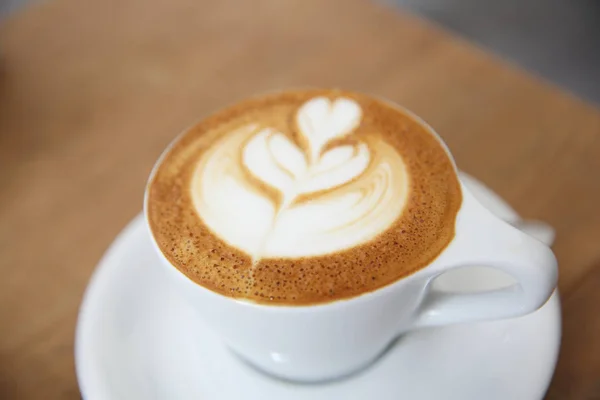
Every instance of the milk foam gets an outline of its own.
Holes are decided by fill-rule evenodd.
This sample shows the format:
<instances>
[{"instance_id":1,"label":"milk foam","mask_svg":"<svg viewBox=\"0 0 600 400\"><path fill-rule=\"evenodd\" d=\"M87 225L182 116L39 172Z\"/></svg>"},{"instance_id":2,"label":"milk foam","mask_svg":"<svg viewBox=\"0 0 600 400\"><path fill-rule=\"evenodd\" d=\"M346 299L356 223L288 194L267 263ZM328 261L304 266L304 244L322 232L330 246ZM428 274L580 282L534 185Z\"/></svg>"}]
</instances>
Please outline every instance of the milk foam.
<instances>
[{"instance_id":1,"label":"milk foam","mask_svg":"<svg viewBox=\"0 0 600 400\"><path fill-rule=\"evenodd\" d=\"M228 244L251 255L255 262L263 258L291 258L324 255L354 247L370 240L390 227L400 215L407 201L409 182L404 162L396 150L377 135L353 137L362 117L362 110L355 101L342 97L332 101L325 97L315 97L302 105L297 111L294 119L299 136L297 144L289 132L281 132L256 121L227 134L204 153L195 169L191 182L191 194L196 211L211 231Z\"/></svg>"}]
</instances>

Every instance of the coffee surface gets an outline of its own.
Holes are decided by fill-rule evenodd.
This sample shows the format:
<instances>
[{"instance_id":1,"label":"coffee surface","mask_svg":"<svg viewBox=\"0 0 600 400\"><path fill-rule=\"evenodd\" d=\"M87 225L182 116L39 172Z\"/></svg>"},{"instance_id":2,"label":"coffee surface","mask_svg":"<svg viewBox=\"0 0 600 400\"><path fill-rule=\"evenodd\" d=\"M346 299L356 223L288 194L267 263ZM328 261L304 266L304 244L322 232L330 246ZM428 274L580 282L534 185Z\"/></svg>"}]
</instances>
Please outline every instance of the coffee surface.
<instances>
[{"instance_id":1,"label":"coffee surface","mask_svg":"<svg viewBox=\"0 0 600 400\"><path fill-rule=\"evenodd\" d=\"M147 196L147 213L152 233L160 249L169 261L192 280L209 289L228 296L272 304L316 304L355 296L372 291L407 276L431 262L453 238L455 221L462 197L455 169L442 144L428 128L399 108L366 95L338 90L299 90L268 95L244 101L215 113L185 132L163 156L150 181Z\"/></svg>"}]
</instances>

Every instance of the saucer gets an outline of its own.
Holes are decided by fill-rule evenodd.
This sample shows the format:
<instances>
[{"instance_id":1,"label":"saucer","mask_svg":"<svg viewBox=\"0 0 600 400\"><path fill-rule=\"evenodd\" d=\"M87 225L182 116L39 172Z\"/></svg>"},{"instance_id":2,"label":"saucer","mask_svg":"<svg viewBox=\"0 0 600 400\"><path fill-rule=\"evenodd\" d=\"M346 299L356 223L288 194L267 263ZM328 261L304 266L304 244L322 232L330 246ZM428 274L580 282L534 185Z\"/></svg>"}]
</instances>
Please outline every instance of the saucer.
<instances>
[{"instance_id":1,"label":"saucer","mask_svg":"<svg viewBox=\"0 0 600 400\"><path fill-rule=\"evenodd\" d=\"M278 400L395 399L525 400L542 399L553 373L560 341L560 306L557 292L539 311L514 319L414 331L398 339L383 356L370 367L346 379L315 385L290 383L268 377L242 362L222 344L219 338L198 319L191 308L166 283L150 242L142 215L138 215L117 237L100 262L87 289L80 311L76 335L75 351L77 376L85 400L209 399L214 400L245 399ZM507 285L512 280L496 271L483 268L467 268L443 275L434 282L440 288L465 291L486 289ZM481 202L507 221L517 221L518 215L494 193L472 177L462 174L461 178Z\"/></svg>"}]
</instances>

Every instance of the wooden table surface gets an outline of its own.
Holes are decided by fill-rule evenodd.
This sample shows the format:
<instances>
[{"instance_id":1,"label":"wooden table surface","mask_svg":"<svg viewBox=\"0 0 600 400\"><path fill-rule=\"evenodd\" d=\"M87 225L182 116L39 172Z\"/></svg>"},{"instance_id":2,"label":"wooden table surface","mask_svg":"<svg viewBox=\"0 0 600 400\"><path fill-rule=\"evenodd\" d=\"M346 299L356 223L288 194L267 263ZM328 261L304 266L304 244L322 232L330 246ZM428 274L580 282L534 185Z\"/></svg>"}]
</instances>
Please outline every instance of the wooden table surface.
<instances>
[{"instance_id":1,"label":"wooden table surface","mask_svg":"<svg viewBox=\"0 0 600 400\"><path fill-rule=\"evenodd\" d=\"M94 266L116 234L141 208L145 180L155 159L175 134L210 110L257 92L292 86L337 86L376 93L405 105L430 122L445 137L460 167L486 182L526 217L548 220L557 230L556 252L560 265L560 288L563 302L564 322L562 350L548 399L597 399L600 395L600 116L599 110L511 66L432 25L386 7L363 1L271 1L127 0L53 0L14 15L0 27L0 343L0 399L78 399L73 360L73 337L79 303Z\"/></svg>"}]
</instances>

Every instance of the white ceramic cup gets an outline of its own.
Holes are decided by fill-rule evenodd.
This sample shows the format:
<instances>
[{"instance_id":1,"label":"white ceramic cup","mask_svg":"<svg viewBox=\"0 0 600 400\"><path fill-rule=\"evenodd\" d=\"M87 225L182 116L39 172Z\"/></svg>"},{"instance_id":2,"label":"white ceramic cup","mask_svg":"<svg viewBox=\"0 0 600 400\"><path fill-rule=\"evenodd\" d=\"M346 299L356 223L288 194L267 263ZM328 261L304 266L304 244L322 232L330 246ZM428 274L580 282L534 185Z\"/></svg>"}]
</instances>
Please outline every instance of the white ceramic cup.
<instances>
[{"instance_id":1,"label":"white ceramic cup","mask_svg":"<svg viewBox=\"0 0 600 400\"><path fill-rule=\"evenodd\" d=\"M456 220L455 237L441 254L429 265L410 275L380 289L352 298L319 305L297 306L280 306L254 303L224 296L203 287L190 280L167 260L151 237L161 261L176 288L233 351L251 364L272 375L289 380L313 382L336 378L352 373L371 363L398 336L413 329L459 323L515 317L530 313L542 306L552 294L557 282L557 262L552 252L547 246L496 217L476 200L461 182L463 201ZM448 293L433 289L432 283L435 278L447 271L464 266L486 266L500 270L514 277L517 283L509 287L478 293ZM430 127L432 134L440 138Z\"/></svg>"}]
</instances>

